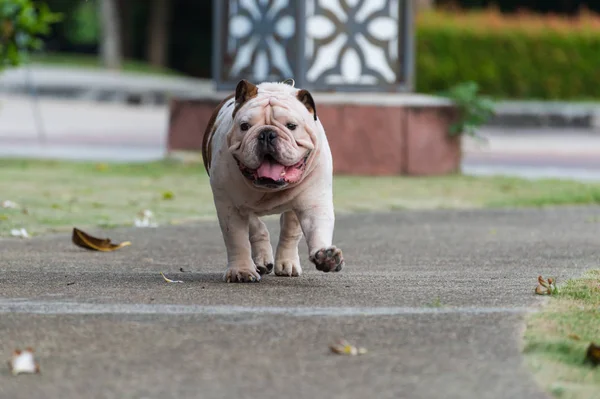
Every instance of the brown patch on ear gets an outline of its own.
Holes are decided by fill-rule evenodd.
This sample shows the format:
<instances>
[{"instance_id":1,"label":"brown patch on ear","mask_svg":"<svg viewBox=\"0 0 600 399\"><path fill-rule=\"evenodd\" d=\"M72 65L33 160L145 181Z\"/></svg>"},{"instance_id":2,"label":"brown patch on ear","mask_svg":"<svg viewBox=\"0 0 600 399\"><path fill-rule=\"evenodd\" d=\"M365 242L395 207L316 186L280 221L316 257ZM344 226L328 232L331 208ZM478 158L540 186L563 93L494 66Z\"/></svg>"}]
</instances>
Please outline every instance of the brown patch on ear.
<instances>
[{"instance_id":1,"label":"brown patch on ear","mask_svg":"<svg viewBox=\"0 0 600 399\"><path fill-rule=\"evenodd\" d=\"M303 89L298 91L297 95L297 99L302 103L303 103L308 110L308 111L312 113L315 121L317 120L317 116L316 107L314 100L311 94L307 90Z\"/></svg>"},{"instance_id":2,"label":"brown patch on ear","mask_svg":"<svg viewBox=\"0 0 600 399\"><path fill-rule=\"evenodd\" d=\"M215 124L216 119L220 111L227 101L234 97L234 94L231 94L222 101L218 105L213 112L209 120L204 133L202 145L202 153L203 161L207 174L210 175L209 170L211 162L211 141L216 129Z\"/></svg>"},{"instance_id":3,"label":"brown patch on ear","mask_svg":"<svg viewBox=\"0 0 600 399\"><path fill-rule=\"evenodd\" d=\"M257 96L258 92L257 86L248 81L244 79L238 83L236 88L235 97L235 108L232 115L234 117L237 112L245 102L252 98Z\"/></svg>"}]
</instances>

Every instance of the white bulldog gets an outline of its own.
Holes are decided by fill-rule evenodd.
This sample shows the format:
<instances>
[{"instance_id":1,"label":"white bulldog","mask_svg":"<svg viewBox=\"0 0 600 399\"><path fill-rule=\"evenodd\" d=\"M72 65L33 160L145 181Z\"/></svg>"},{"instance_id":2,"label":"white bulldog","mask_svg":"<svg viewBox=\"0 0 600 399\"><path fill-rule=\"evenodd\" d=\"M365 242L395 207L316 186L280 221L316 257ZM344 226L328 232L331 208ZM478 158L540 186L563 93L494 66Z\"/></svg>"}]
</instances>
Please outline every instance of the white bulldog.
<instances>
[{"instance_id":1,"label":"white bulldog","mask_svg":"<svg viewBox=\"0 0 600 399\"><path fill-rule=\"evenodd\" d=\"M228 97L219 104L208 123L204 136L202 152L205 167L209 176L217 213L227 252L227 268L223 279L228 282L259 282L262 274L269 274L274 268L276 276L300 276L302 271L297 247L303 234L306 238L310 259L322 272L339 272L344 265L342 251L332 245L334 226L334 210L332 198L332 157L324 129L318 118L314 100L308 91L295 88L293 80L289 79L282 83L268 82L256 85L244 80L238 83L235 94ZM281 232L274 258L268 230L259 216L280 213Z\"/></svg>"}]
</instances>

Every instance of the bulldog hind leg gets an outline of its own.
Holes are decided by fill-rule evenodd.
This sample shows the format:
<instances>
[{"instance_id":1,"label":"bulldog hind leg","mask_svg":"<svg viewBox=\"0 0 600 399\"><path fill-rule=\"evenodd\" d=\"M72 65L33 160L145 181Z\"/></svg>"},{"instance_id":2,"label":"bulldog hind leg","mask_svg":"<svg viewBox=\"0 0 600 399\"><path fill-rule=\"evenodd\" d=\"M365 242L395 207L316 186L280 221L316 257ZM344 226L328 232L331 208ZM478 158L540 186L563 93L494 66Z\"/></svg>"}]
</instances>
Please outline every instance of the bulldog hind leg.
<instances>
[{"instance_id":1,"label":"bulldog hind leg","mask_svg":"<svg viewBox=\"0 0 600 399\"><path fill-rule=\"evenodd\" d=\"M302 270L298 250L298 244L302 237L302 232L300 223L296 214L294 211L287 211L282 214L280 218L280 224L281 230L275 258L275 273L277 276L296 277L302 275Z\"/></svg>"},{"instance_id":2,"label":"bulldog hind leg","mask_svg":"<svg viewBox=\"0 0 600 399\"><path fill-rule=\"evenodd\" d=\"M274 264L273 257L273 250L270 241L270 236L266 225L257 216L253 215L249 219L249 238L251 245L252 258L258 271L262 275L269 274L272 272Z\"/></svg>"}]
</instances>

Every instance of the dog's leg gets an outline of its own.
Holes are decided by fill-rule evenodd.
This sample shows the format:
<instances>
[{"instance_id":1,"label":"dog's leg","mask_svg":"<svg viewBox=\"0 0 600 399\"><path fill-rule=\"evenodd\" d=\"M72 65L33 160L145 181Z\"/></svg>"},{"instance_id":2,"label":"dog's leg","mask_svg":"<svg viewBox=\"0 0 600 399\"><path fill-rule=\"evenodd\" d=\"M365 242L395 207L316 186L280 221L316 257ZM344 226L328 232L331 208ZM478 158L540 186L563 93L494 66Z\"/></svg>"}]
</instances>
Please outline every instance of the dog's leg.
<instances>
[{"instance_id":1,"label":"dog's leg","mask_svg":"<svg viewBox=\"0 0 600 399\"><path fill-rule=\"evenodd\" d=\"M255 215L250 215L249 220L249 238L251 245L252 258L258 271L262 275L272 273L274 263L273 258L273 252L270 240L270 236L266 225Z\"/></svg>"},{"instance_id":2,"label":"dog's leg","mask_svg":"<svg viewBox=\"0 0 600 399\"><path fill-rule=\"evenodd\" d=\"M241 214L238 209L229 203L225 203L221 201L215 201L220 226L226 247L228 264L224 279L227 282L258 282L261 278L251 256L251 247L249 239L249 217Z\"/></svg>"},{"instance_id":3,"label":"dog's leg","mask_svg":"<svg viewBox=\"0 0 600 399\"><path fill-rule=\"evenodd\" d=\"M281 228L279 240L276 252L275 269L275 274L279 276L300 276L302 272L298 251L298 246L299 242L302 237L302 232L299 220L294 211L287 211L282 214L280 218L280 228Z\"/></svg>"},{"instance_id":4,"label":"dog's leg","mask_svg":"<svg viewBox=\"0 0 600 399\"><path fill-rule=\"evenodd\" d=\"M308 245L310 261L314 263L317 269L326 272L337 272L341 270L345 264L341 250L332 244L335 220L335 217L332 203L325 204L321 203L305 209L297 211L299 220Z\"/></svg>"}]
</instances>

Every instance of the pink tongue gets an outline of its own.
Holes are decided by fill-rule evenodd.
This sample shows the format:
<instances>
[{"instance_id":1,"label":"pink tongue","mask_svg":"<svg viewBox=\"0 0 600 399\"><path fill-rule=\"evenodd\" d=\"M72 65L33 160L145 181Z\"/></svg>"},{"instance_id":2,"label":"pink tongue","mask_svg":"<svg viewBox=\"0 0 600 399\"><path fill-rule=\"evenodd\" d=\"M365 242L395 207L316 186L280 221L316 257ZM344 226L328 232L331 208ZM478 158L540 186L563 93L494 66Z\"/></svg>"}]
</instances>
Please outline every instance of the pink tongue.
<instances>
[{"instance_id":1,"label":"pink tongue","mask_svg":"<svg viewBox=\"0 0 600 399\"><path fill-rule=\"evenodd\" d=\"M268 160L264 160L257 170L257 174L259 178L269 178L275 181L279 181L282 177L281 175L285 168L285 166L275 162L273 164Z\"/></svg>"}]
</instances>

